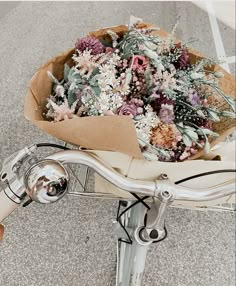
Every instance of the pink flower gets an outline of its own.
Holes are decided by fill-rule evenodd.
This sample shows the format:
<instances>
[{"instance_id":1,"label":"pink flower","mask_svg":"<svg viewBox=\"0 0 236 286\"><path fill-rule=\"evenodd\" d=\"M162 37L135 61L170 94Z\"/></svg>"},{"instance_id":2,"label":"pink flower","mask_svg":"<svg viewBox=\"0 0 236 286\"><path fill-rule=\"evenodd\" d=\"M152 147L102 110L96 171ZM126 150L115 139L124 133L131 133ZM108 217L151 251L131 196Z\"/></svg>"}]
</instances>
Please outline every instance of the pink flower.
<instances>
[{"instance_id":1,"label":"pink flower","mask_svg":"<svg viewBox=\"0 0 236 286\"><path fill-rule=\"evenodd\" d=\"M114 51L116 49L114 49L110 47L106 47L105 52L105 53L109 53Z\"/></svg>"},{"instance_id":2,"label":"pink flower","mask_svg":"<svg viewBox=\"0 0 236 286\"><path fill-rule=\"evenodd\" d=\"M141 111L138 106L137 106L133 103L128 102L130 103L125 103L119 108L118 108L117 112L118 110L118 115L122 115L129 116L132 118L140 113L138 112Z\"/></svg>"},{"instance_id":3,"label":"pink flower","mask_svg":"<svg viewBox=\"0 0 236 286\"><path fill-rule=\"evenodd\" d=\"M74 102L70 107L66 98L65 100L61 105L57 105L56 103L51 100L49 100L49 102L51 105L54 111L54 122L57 122L68 119L72 119L74 116L75 111L77 103L77 101Z\"/></svg>"},{"instance_id":4,"label":"pink flower","mask_svg":"<svg viewBox=\"0 0 236 286\"><path fill-rule=\"evenodd\" d=\"M134 103L136 105L140 107L144 105L144 104L143 100L136 98L132 98L130 101L130 103Z\"/></svg>"},{"instance_id":5,"label":"pink flower","mask_svg":"<svg viewBox=\"0 0 236 286\"><path fill-rule=\"evenodd\" d=\"M144 56L140 55L135 55L133 61L133 70L139 70L143 71L146 67L148 63L148 61Z\"/></svg>"},{"instance_id":6,"label":"pink flower","mask_svg":"<svg viewBox=\"0 0 236 286\"><path fill-rule=\"evenodd\" d=\"M142 107L138 107L137 110L137 114L142 114L143 112L143 108Z\"/></svg>"},{"instance_id":7,"label":"pink flower","mask_svg":"<svg viewBox=\"0 0 236 286\"><path fill-rule=\"evenodd\" d=\"M189 53L187 49L183 49L181 54L178 60L179 69L180 68L185 68L189 63L190 58Z\"/></svg>"},{"instance_id":8,"label":"pink flower","mask_svg":"<svg viewBox=\"0 0 236 286\"><path fill-rule=\"evenodd\" d=\"M206 107L208 106L208 102L207 99L203 99L201 102L202 105Z\"/></svg>"},{"instance_id":9,"label":"pink flower","mask_svg":"<svg viewBox=\"0 0 236 286\"><path fill-rule=\"evenodd\" d=\"M181 156L178 158L182 161L186 159L190 156L190 154L186 149L181 155Z\"/></svg>"}]
</instances>

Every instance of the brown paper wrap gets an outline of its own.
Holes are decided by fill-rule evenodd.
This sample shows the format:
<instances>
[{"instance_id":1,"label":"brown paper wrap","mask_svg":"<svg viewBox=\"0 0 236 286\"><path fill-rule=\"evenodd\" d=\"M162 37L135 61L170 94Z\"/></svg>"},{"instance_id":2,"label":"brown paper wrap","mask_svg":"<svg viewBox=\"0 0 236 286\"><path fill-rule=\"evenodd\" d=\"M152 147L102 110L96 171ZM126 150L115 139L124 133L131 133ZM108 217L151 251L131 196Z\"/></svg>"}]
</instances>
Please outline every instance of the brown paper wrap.
<instances>
[{"instance_id":1,"label":"brown paper wrap","mask_svg":"<svg viewBox=\"0 0 236 286\"><path fill-rule=\"evenodd\" d=\"M85 117L83 118L75 117L71 119L55 123L44 120L43 113L47 100L51 93L53 85L46 72L50 71L57 79L63 79L64 64L73 65L71 58L75 49L70 49L54 58L39 68L31 80L29 86L25 102L25 117L35 124L38 127L47 133L69 143L91 149L110 151L117 151L138 159L142 159L143 157L138 144L135 128L131 118L124 116ZM220 135L217 139L210 143L213 146L233 132L235 123L233 119L224 119L219 123L215 124L215 129ZM235 82L234 77L218 66L214 66L210 69L220 71L225 75L220 84L221 87L226 94L235 98ZM112 30L122 36L128 30L127 26L116 26L118 27L107 28L92 32L90 34L100 39L109 38L107 31L108 29ZM192 50L190 57L192 62L196 62L196 60L203 57L198 51ZM220 108L225 105L222 99L216 95L214 105ZM162 37L169 35L165 31L161 29L152 33ZM197 158L203 155L204 151L200 151L192 158ZM149 27L152 25L141 23L138 28Z\"/></svg>"}]
</instances>

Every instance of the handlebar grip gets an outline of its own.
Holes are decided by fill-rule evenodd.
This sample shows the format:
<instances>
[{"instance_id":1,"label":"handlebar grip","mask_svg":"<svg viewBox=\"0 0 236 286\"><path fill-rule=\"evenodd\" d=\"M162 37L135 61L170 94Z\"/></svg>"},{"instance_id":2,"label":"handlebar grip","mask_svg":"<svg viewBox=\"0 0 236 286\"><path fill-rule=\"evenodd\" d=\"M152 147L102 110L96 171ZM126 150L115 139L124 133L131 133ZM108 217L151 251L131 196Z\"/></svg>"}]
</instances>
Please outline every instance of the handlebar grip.
<instances>
[{"instance_id":1,"label":"handlebar grip","mask_svg":"<svg viewBox=\"0 0 236 286\"><path fill-rule=\"evenodd\" d=\"M14 202L6 195L4 191L0 191L0 223L12 213L12 212L20 205ZM1 233L1 229L0 232ZM1 234L0 235L1 238Z\"/></svg>"}]
</instances>

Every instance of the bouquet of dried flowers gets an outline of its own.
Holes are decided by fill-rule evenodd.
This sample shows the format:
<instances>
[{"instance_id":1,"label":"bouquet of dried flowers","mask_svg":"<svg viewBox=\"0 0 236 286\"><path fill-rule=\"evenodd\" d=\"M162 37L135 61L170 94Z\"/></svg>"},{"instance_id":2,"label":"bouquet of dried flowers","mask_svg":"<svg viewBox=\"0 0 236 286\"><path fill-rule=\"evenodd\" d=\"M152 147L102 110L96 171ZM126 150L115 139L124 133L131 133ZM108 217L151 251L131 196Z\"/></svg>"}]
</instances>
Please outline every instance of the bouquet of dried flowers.
<instances>
[{"instance_id":1,"label":"bouquet of dried flowers","mask_svg":"<svg viewBox=\"0 0 236 286\"><path fill-rule=\"evenodd\" d=\"M53 90L47 102L45 115L47 120L58 122L76 117L113 116L128 116L133 120L139 144L143 154L147 159L172 162L185 160L193 155L203 148L208 151L212 140L219 135L213 129L213 122L219 122L222 117L235 118L234 100L222 91L218 84L218 79L224 76L221 72L205 69L214 64L212 60L204 58L193 63L190 62L190 54L187 45L175 40L174 30L168 37L164 38L152 35L153 28L141 28L134 24L121 36L111 30L107 30L110 41L106 38L100 39L93 36L89 36L76 40L72 66L64 65L64 79L57 79L51 72L47 73L53 84ZM226 110L216 108L212 99L217 92L227 105Z\"/></svg>"}]
</instances>

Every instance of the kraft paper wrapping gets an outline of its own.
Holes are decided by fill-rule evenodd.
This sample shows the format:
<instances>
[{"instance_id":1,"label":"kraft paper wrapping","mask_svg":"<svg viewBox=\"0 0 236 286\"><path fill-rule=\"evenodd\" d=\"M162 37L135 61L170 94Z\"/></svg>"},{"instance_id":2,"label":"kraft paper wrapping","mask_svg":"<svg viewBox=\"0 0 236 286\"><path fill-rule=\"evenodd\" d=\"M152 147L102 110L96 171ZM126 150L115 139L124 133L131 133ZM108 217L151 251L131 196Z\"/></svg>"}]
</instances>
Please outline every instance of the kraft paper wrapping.
<instances>
[{"instance_id":1,"label":"kraft paper wrapping","mask_svg":"<svg viewBox=\"0 0 236 286\"><path fill-rule=\"evenodd\" d=\"M124 116L112 116L75 118L55 123L47 121L43 115L47 99L50 95L52 90L52 83L46 74L49 70L57 79L63 79L64 64L73 65L71 58L75 49L71 49L57 56L39 68L29 83L28 91L26 96L24 113L26 118L28 119L38 127L47 133L62 140L72 144L82 146L89 149L111 151L115 151L126 154L137 159L144 159L138 143L135 129L131 118ZM214 128L220 135L217 139L210 143L212 147L219 142L225 140L223 139L234 131L234 120L224 118L222 122L215 124ZM235 84L234 77L218 66L214 66L213 69L223 72L225 76L221 81L221 87L225 93L235 98ZM106 28L89 33L98 38L110 38L106 31L110 29L121 35L128 30L127 26L116 26L118 27ZM191 54L191 61L194 62L198 59L204 57L198 52L192 49ZM161 29L152 33L162 37L168 36L168 33ZM214 105L222 107L225 103L216 95ZM198 158L204 154L204 150L200 150L192 159ZM141 23L138 28L150 27L153 25Z\"/></svg>"}]
</instances>

